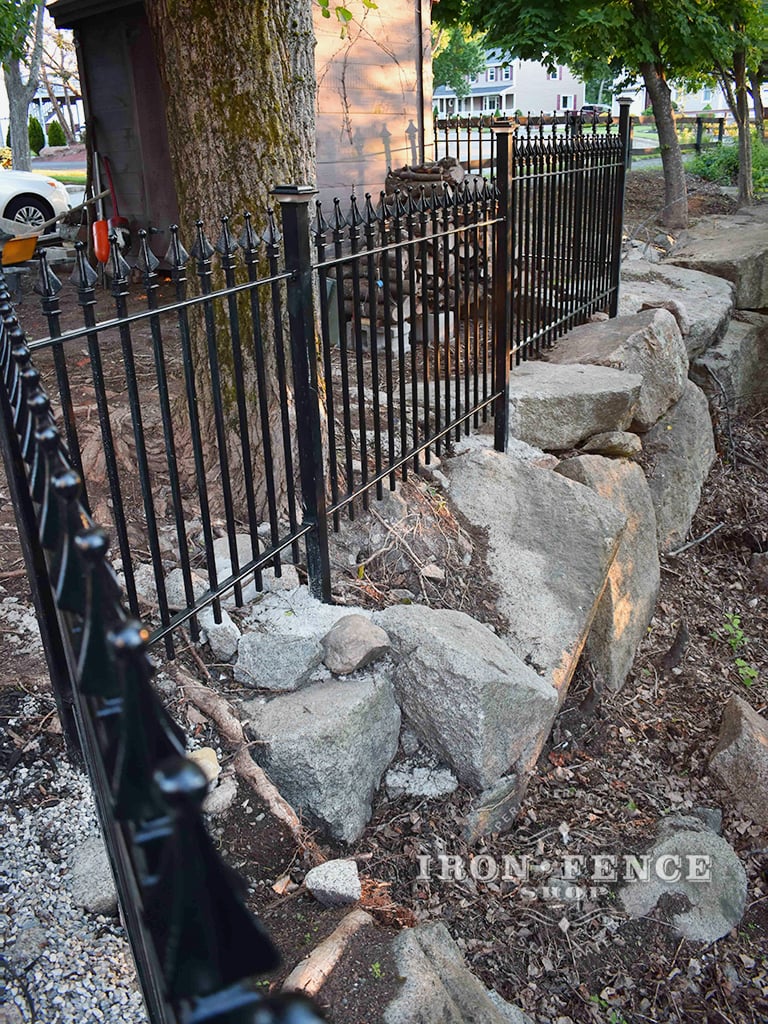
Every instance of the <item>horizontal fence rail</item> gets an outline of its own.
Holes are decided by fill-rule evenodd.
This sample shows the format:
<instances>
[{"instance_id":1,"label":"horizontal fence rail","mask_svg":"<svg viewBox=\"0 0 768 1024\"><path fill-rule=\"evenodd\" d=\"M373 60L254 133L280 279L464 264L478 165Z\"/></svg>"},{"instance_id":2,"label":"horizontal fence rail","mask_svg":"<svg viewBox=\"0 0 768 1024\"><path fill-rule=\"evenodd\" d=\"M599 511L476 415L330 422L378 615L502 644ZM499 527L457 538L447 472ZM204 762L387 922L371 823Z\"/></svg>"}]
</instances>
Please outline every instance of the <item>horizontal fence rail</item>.
<instances>
[{"instance_id":1,"label":"horizontal fence rail","mask_svg":"<svg viewBox=\"0 0 768 1024\"><path fill-rule=\"evenodd\" d=\"M13 312L4 278L0 275L0 437L12 497L23 528L23 546L28 569L37 581L38 608L46 650L66 683L56 694L67 741L82 752L89 774L148 1013L153 1024L257 1024L275 1024L287 1018L311 1024L321 1017L302 999L270 1000L247 988L247 978L275 969L280 958L269 937L242 900L240 883L218 855L202 821L201 806L208 785L200 767L185 757L185 739L161 704L151 684L154 669L147 655L148 630L123 608L119 584L106 558L109 543L106 532L95 524L84 501L82 480L54 423L50 401Z\"/></svg>"}]
</instances>

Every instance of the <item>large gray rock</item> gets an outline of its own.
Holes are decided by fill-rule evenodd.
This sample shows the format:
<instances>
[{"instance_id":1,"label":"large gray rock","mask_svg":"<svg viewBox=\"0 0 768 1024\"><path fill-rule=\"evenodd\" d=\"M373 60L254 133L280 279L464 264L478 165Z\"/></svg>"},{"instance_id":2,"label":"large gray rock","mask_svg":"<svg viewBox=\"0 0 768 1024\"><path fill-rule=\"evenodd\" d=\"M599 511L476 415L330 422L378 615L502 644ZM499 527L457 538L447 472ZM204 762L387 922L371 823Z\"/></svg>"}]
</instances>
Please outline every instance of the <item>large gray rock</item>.
<instances>
[{"instance_id":1,"label":"large gray rock","mask_svg":"<svg viewBox=\"0 0 768 1024\"><path fill-rule=\"evenodd\" d=\"M757 401L764 401L766 389L766 376L765 369L768 364L768 316L752 312L740 312L730 325L724 338L693 362L690 369L691 379L702 388L709 398L714 410L723 414L726 406L730 412L740 412L749 408Z\"/></svg>"},{"instance_id":2,"label":"large gray rock","mask_svg":"<svg viewBox=\"0 0 768 1024\"><path fill-rule=\"evenodd\" d=\"M710 768L741 803L754 820L764 826L768 826L768 722L746 702L734 694L725 708L718 742L710 761Z\"/></svg>"},{"instance_id":3,"label":"large gray rock","mask_svg":"<svg viewBox=\"0 0 768 1024\"><path fill-rule=\"evenodd\" d=\"M71 875L71 887L73 902L77 905L94 914L113 915L117 912L117 894L106 850L101 836L95 836L84 841L71 855L69 863Z\"/></svg>"},{"instance_id":4,"label":"large gray rock","mask_svg":"<svg viewBox=\"0 0 768 1024\"><path fill-rule=\"evenodd\" d=\"M257 701L245 702L243 708L257 741L251 749L254 758L264 769L283 795L295 809L327 828L334 838L350 843L359 836L370 816L372 800L384 772L397 751L400 717L391 682L383 677L370 677L321 682L299 693L279 696L266 704Z\"/></svg>"},{"instance_id":5,"label":"large gray rock","mask_svg":"<svg viewBox=\"0 0 768 1024\"><path fill-rule=\"evenodd\" d=\"M396 663L394 680L398 701L408 721L426 745L451 766L460 780L480 790L491 784L510 767L530 768L550 729L559 703L555 689L513 654L507 645L487 628L464 613L415 605L389 607L373 617L390 634Z\"/></svg>"},{"instance_id":6,"label":"large gray rock","mask_svg":"<svg viewBox=\"0 0 768 1024\"><path fill-rule=\"evenodd\" d=\"M598 494L555 473L521 465L492 450L478 449L446 462L446 469L451 481L451 497L461 513L474 524L488 529L490 574L499 591L498 607L510 625L504 640L516 655L553 685L563 701L587 635L625 524L625 517Z\"/></svg>"},{"instance_id":7,"label":"large gray rock","mask_svg":"<svg viewBox=\"0 0 768 1024\"><path fill-rule=\"evenodd\" d=\"M702 824L701 828L679 828L662 829L663 834L648 852L649 878L632 881L621 889L621 898L627 913L634 918L649 915L663 895L687 897L689 908L673 915L671 924L689 941L709 944L726 935L741 919L746 905L747 879L745 871L736 853L725 840L709 831Z\"/></svg>"},{"instance_id":8,"label":"large gray rock","mask_svg":"<svg viewBox=\"0 0 768 1024\"><path fill-rule=\"evenodd\" d=\"M248 632L241 637L238 647L238 655L234 668L234 676L237 681L254 688L261 688L273 691L292 691L304 686L321 663L323 653L321 645L314 638L259 632Z\"/></svg>"},{"instance_id":9,"label":"large gray rock","mask_svg":"<svg viewBox=\"0 0 768 1024\"><path fill-rule=\"evenodd\" d=\"M402 990L383 1011L384 1024L464 1024L532 1024L530 1018L517 1008L491 995L465 965L461 952L443 923L428 923L400 932L393 941L392 947L398 972L403 982Z\"/></svg>"},{"instance_id":10,"label":"large gray rock","mask_svg":"<svg viewBox=\"0 0 768 1024\"><path fill-rule=\"evenodd\" d=\"M645 431L654 424L681 395L688 370L688 357L685 344L674 316L665 309L652 309L629 316L577 327L562 338L550 355L552 362L591 364L614 367L642 377L639 400L631 425L634 431Z\"/></svg>"},{"instance_id":11,"label":"large gray rock","mask_svg":"<svg viewBox=\"0 0 768 1024\"><path fill-rule=\"evenodd\" d=\"M715 460L716 454L712 427L706 397L696 385L688 380L682 397L656 425L643 438L646 461L646 472L656 515L658 547L661 552L669 552L684 541L699 503L703 484Z\"/></svg>"},{"instance_id":12,"label":"large gray rock","mask_svg":"<svg viewBox=\"0 0 768 1024\"><path fill-rule=\"evenodd\" d=\"M638 402L642 380L639 376L609 367L530 361L516 367L510 376L509 429L512 436L545 450L558 451L575 447L591 435L613 429L622 430L631 424Z\"/></svg>"},{"instance_id":13,"label":"large gray rock","mask_svg":"<svg viewBox=\"0 0 768 1024\"><path fill-rule=\"evenodd\" d=\"M358 614L350 614L340 619L322 639L323 661L327 668L336 675L347 675L371 663L389 650L389 638L384 630L370 621L368 617Z\"/></svg>"},{"instance_id":14,"label":"large gray rock","mask_svg":"<svg viewBox=\"0 0 768 1024\"><path fill-rule=\"evenodd\" d=\"M656 534L656 518L648 484L640 467L626 460L618 461L593 455L586 455L561 462L555 471L590 488L614 505L626 518L627 524L608 575L608 582L595 614L585 649L603 684L613 690L621 689L631 668L637 647L644 635L654 612L660 581L660 572Z\"/></svg>"},{"instance_id":15,"label":"large gray rock","mask_svg":"<svg viewBox=\"0 0 768 1024\"><path fill-rule=\"evenodd\" d=\"M735 308L755 310L768 308L768 208L758 206L731 216L706 217L684 233L668 259L669 263L703 272L726 279L735 285Z\"/></svg>"},{"instance_id":16,"label":"large gray rock","mask_svg":"<svg viewBox=\"0 0 768 1024\"><path fill-rule=\"evenodd\" d=\"M717 342L724 336L734 305L734 287L730 282L713 275L668 264L652 264L644 262L626 264L622 267L619 306L619 316L626 316L642 310L646 303L678 302L684 307L688 330L682 332L689 358L693 358Z\"/></svg>"}]
</instances>

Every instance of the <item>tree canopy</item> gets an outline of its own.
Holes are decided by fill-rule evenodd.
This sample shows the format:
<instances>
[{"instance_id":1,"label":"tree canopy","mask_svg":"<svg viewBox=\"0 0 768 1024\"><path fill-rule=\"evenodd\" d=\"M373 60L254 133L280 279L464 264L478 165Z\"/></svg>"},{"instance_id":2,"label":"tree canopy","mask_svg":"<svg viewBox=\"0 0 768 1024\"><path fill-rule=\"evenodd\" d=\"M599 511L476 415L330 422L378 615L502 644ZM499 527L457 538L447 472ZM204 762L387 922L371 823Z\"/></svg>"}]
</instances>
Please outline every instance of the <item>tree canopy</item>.
<instances>
[{"instance_id":1,"label":"tree canopy","mask_svg":"<svg viewBox=\"0 0 768 1024\"><path fill-rule=\"evenodd\" d=\"M469 95L472 80L485 68L485 51L484 38L476 36L462 26L454 25L439 33L436 39L433 60L433 81L435 86L443 85L452 89L459 98Z\"/></svg>"}]
</instances>

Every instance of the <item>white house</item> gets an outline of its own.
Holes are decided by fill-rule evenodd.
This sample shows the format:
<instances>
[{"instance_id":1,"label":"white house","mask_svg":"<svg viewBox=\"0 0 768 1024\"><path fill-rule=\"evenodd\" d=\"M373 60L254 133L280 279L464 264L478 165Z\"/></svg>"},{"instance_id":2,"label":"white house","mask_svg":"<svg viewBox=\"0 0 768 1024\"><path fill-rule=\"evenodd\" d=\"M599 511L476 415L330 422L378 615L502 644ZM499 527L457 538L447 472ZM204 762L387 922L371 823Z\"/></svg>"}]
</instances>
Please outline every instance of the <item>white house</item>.
<instances>
[{"instance_id":1,"label":"white house","mask_svg":"<svg viewBox=\"0 0 768 1024\"><path fill-rule=\"evenodd\" d=\"M551 73L543 63L512 58L498 49L486 52L486 67L472 83L469 95L462 99L458 98L453 90L445 86L436 87L433 91L433 107L440 116L482 114L512 115L517 112L524 113L552 112L579 109L584 100L584 84L565 66L559 66Z\"/></svg>"}]
</instances>

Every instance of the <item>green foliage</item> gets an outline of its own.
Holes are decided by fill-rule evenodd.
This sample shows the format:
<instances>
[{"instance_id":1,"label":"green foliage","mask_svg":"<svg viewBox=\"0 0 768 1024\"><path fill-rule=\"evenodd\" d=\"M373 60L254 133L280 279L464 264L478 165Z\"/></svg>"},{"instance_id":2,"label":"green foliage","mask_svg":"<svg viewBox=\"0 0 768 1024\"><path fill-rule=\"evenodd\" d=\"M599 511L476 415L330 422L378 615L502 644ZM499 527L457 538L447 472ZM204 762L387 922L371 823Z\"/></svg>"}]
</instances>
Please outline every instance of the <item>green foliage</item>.
<instances>
[{"instance_id":1,"label":"green foliage","mask_svg":"<svg viewBox=\"0 0 768 1024\"><path fill-rule=\"evenodd\" d=\"M25 43L33 13L37 5L36 0L4 0L0 7L0 64L4 64L11 60L19 60L23 55Z\"/></svg>"},{"instance_id":2,"label":"green foliage","mask_svg":"<svg viewBox=\"0 0 768 1024\"><path fill-rule=\"evenodd\" d=\"M48 145L53 146L62 146L66 145L66 137L63 128L57 119L51 122L48 128Z\"/></svg>"},{"instance_id":3,"label":"green foliage","mask_svg":"<svg viewBox=\"0 0 768 1024\"><path fill-rule=\"evenodd\" d=\"M739 163L738 146L731 144L705 150L691 161L688 169L693 173L707 180L726 185L735 185L738 179ZM768 146L753 133L752 139L753 177L755 195L768 195Z\"/></svg>"},{"instance_id":4,"label":"green foliage","mask_svg":"<svg viewBox=\"0 0 768 1024\"><path fill-rule=\"evenodd\" d=\"M713 639L727 643L734 656L734 665L741 681L745 686L751 687L758 677L757 670L738 654L748 646L749 641L742 627L741 618L737 613L727 612L724 617L724 622L720 629L714 631L711 635Z\"/></svg>"},{"instance_id":5,"label":"green foliage","mask_svg":"<svg viewBox=\"0 0 768 1024\"><path fill-rule=\"evenodd\" d=\"M381 966L380 962L376 961L371 964L370 970L371 974L375 980L381 980L384 973Z\"/></svg>"},{"instance_id":6,"label":"green foliage","mask_svg":"<svg viewBox=\"0 0 768 1024\"><path fill-rule=\"evenodd\" d=\"M440 34L433 58L433 80L435 86L443 85L452 89L460 99L470 94L472 80L485 68L485 52L483 39L472 35L469 30L461 26L454 26Z\"/></svg>"},{"instance_id":7,"label":"green foliage","mask_svg":"<svg viewBox=\"0 0 768 1024\"><path fill-rule=\"evenodd\" d=\"M40 150L45 147L45 139L42 127L39 120L33 116L29 118L28 126L29 142L31 151L35 155L39 154Z\"/></svg>"},{"instance_id":8,"label":"green foliage","mask_svg":"<svg viewBox=\"0 0 768 1024\"><path fill-rule=\"evenodd\" d=\"M351 10L342 4L335 4L331 6L330 0L317 0L318 5L321 9L321 16L328 19L332 17L331 10L342 26L342 31L349 22L353 20L353 14ZM378 9L378 5L372 0L361 0L363 7L370 10L374 10Z\"/></svg>"}]
</instances>

